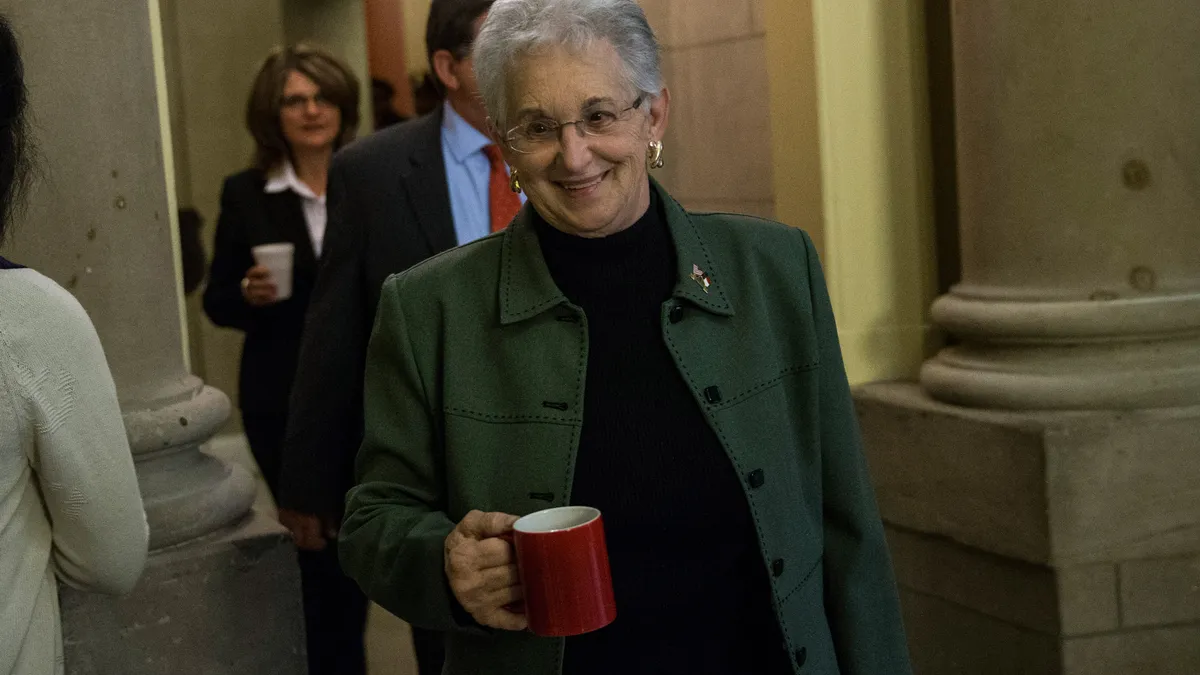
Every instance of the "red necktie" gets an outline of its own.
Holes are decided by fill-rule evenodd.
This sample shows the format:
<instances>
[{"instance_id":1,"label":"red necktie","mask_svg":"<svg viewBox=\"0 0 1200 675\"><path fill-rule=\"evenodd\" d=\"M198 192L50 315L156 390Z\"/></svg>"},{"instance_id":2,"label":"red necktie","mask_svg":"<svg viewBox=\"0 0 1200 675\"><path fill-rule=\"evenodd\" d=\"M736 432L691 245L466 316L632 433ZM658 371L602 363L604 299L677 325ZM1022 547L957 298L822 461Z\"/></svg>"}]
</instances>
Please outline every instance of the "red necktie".
<instances>
[{"instance_id":1,"label":"red necktie","mask_svg":"<svg viewBox=\"0 0 1200 675\"><path fill-rule=\"evenodd\" d=\"M519 196L511 190L509 183L509 175L500 150L496 144L484 146L483 150L490 163L489 186L488 192L489 196L490 228L491 232L496 232L505 228L512 220L520 210L521 204Z\"/></svg>"}]
</instances>

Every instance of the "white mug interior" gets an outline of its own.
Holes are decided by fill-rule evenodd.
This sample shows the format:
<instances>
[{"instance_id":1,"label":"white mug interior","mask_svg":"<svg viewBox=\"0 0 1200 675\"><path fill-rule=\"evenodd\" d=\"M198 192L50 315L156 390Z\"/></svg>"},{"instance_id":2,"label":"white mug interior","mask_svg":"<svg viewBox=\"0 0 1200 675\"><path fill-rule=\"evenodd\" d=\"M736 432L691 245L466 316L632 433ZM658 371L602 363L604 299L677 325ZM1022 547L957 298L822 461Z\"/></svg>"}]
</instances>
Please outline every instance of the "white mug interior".
<instances>
[{"instance_id":1,"label":"white mug interior","mask_svg":"<svg viewBox=\"0 0 1200 675\"><path fill-rule=\"evenodd\" d=\"M541 534L568 530L586 525L600 517L600 511L592 507L580 506L568 506L542 510L522 517L514 525L514 531L527 534Z\"/></svg>"}]
</instances>

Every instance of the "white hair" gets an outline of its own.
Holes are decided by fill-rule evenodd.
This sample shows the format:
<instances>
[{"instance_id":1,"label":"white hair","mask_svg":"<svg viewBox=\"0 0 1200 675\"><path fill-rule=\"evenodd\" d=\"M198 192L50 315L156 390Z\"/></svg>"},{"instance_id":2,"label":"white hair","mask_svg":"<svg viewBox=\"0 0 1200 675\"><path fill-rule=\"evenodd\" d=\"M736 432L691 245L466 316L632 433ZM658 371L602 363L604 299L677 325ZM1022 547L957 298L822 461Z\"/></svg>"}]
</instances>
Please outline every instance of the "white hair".
<instances>
[{"instance_id":1,"label":"white hair","mask_svg":"<svg viewBox=\"0 0 1200 675\"><path fill-rule=\"evenodd\" d=\"M640 7L635 0L497 0L491 7L473 47L474 68L479 89L490 117L503 129L507 112L506 75L520 57L549 46L563 47L573 52L581 52L597 40L605 40L613 46L621 59L626 83L642 96L657 97L663 88L659 44Z\"/></svg>"}]
</instances>

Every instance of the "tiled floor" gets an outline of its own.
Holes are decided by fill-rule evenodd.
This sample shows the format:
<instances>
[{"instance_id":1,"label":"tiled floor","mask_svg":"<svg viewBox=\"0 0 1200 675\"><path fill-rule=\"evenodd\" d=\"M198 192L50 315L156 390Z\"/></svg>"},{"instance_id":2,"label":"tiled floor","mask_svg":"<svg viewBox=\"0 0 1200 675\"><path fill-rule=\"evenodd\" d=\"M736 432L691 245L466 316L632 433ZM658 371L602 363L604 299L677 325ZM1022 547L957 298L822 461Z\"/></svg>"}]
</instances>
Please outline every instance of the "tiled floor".
<instances>
[{"instance_id":1,"label":"tiled floor","mask_svg":"<svg viewBox=\"0 0 1200 675\"><path fill-rule=\"evenodd\" d=\"M369 615L366 641L368 656L368 675L416 675L417 671L413 656L409 628L405 623L373 604ZM241 465L257 476L257 468L249 452L243 436L238 435L216 437L206 448L210 454ZM274 514L275 505L264 483L259 480L259 491L255 507L264 512Z\"/></svg>"}]
</instances>

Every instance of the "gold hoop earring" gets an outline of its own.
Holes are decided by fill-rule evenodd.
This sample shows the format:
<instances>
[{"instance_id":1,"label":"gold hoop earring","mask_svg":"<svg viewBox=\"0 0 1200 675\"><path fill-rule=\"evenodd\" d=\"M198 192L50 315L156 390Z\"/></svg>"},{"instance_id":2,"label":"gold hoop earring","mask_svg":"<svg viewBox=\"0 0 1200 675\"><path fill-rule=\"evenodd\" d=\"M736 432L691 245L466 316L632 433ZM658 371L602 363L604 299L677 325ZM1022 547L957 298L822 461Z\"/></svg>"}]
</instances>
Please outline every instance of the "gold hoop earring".
<instances>
[{"instance_id":1,"label":"gold hoop earring","mask_svg":"<svg viewBox=\"0 0 1200 675\"><path fill-rule=\"evenodd\" d=\"M510 188L513 193L520 193L522 190L517 170L514 168L510 170Z\"/></svg>"},{"instance_id":2,"label":"gold hoop earring","mask_svg":"<svg viewBox=\"0 0 1200 675\"><path fill-rule=\"evenodd\" d=\"M654 169L659 169L666 165L663 157L664 147L663 142L655 140L648 143L647 158L649 168Z\"/></svg>"}]
</instances>

